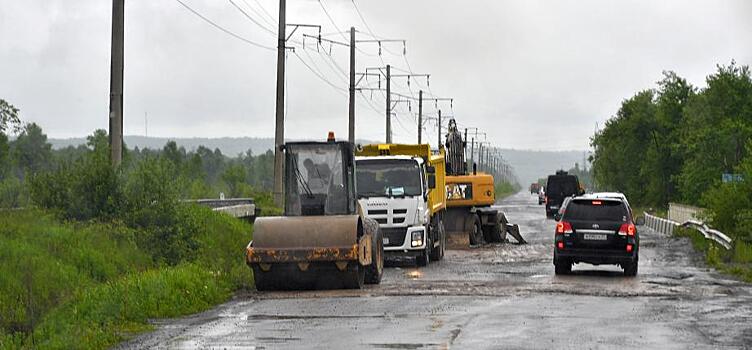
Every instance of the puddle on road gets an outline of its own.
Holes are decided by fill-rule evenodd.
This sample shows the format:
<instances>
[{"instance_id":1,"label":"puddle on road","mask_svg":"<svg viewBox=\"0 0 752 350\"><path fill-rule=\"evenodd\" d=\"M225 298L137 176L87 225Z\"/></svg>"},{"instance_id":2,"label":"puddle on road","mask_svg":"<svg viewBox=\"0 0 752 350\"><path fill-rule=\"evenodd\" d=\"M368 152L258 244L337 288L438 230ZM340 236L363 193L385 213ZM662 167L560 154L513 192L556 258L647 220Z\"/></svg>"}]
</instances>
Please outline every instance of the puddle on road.
<instances>
[{"instance_id":1,"label":"puddle on road","mask_svg":"<svg viewBox=\"0 0 752 350\"><path fill-rule=\"evenodd\" d=\"M423 277L423 273L419 270L415 269L417 270L409 270L405 272L405 276L411 279L421 279L419 278Z\"/></svg>"}]
</instances>

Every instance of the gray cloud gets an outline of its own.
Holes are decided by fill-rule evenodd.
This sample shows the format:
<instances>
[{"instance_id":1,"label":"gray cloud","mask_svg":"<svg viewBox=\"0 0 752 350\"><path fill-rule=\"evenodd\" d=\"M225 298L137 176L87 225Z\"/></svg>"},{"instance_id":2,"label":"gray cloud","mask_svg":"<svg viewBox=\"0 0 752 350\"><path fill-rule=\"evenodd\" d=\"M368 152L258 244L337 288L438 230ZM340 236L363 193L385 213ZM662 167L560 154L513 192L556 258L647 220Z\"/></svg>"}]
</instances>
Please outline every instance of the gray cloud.
<instances>
[{"instance_id":1,"label":"gray cloud","mask_svg":"<svg viewBox=\"0 0 752 350\"><path fill-rule=\"evenodd\" d=\"M378 36L407 39L407 56L414 71L432 73L431 90L438 95L455 97L454 113L462 125L483 127L493 142L504 148L585 149L596 122L602 123L617 110L621 100L642 89L653 87L663 70L673 70L699 86L718 63L724 64L733 59L748 65L752 60L751 22L752 5L745 1L402 1L360 1L356 2ZM249 46L207 25L174 1L126 1L126 34L125 133L144 134L144 112L149 115L149 134L164 136L273 136L275 68L276 53ZM107 99L109 83L110 9L109 1L0 0L0 96L21 107L24 119L38 122L52 136L79 136L107 126ZM291 53L288 58L288 137L321 138L329 130L346 135L347 98L317 78ZM247 20L226 1L186 0L188 4L236 33L273 47L276 39ZM359 98L357 134L360 138L383 139L383 96L375 92L372 102ZM317 1L289 1L288 22L321 23L326 33L335 31ZM308 52L298 48L295 52L335 84L347 88L333 63L316 51L310 40L306 40ZM349 0L323 0L341 30L354 26L366 32ZM396 141L414 142L416 130L414 118L402 104L395 128ZM385 45L384 59L399 68L406 68L401 45ZM378 57L358 55L358 68L381 65ZM341 67L347 69L346 50L334 47L332 56ZM405 79L395 81L395 90L409 94ZM360 47L371 56L377 52L377 46L363 43ZM274 15L277 1L259 0ZM433 123L426 128L430 142L436 139ZM420 82L412 81L410 88L416 93ZM448 104L442 104L445 115L450 113ZM427 104L427 113L434 113L432 104ZM371 110L368 101L379 111Z\"/></svg>"}]
</instances>

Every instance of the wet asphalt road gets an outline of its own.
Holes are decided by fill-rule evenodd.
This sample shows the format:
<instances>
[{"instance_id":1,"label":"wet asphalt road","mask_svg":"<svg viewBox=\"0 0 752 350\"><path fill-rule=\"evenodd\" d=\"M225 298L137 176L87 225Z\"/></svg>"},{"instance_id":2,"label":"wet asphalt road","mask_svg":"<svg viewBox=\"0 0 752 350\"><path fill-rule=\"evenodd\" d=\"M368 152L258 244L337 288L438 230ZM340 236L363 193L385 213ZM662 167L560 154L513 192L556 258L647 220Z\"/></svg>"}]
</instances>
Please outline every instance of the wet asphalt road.
<instances>
[{"instance_id":1,"label":"wet asphalt road","mask_svg":"<svg viewBox=\"0 0 752 350\"><path fill-rule=\"evenodd\" d=\"M573 276L555 276L551 262L554 220L547 220L535 197L523 192L503 201L500 206L512 223L518 223L529 245L501 244L472 249L448 251L444 260L419 269L405 262L386 269L382 283L357 291L278 292L245 294L208 312L176 320L159 321L156 331L123 344L122 348L319 349L465 349L634 348L685 349L752 348L752 286L721 275L705 267L686 239L669 238L641 227L640 270L636 278L623 277L620 267L575 264Z\"/></svg>"}]
</instances>

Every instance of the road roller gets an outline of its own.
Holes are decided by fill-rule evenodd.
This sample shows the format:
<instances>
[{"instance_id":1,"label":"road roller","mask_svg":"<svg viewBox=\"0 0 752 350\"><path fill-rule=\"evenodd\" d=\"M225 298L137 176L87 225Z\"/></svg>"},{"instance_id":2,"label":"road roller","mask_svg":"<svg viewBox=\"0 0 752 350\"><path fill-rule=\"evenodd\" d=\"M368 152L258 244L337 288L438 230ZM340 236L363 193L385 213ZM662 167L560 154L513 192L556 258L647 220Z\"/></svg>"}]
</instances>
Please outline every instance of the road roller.
<instances>
[{"instance_id":1,"label":"road roller","mask_svg":"<svg viewBox=\"0 0 752 350\"><path fill-rule=\"evenodd\" d=\"M383 271L383 239L379 224L374 220L365 216L357 201L353 144L335 140L331 132L326 142L288 142L281 147L285 157L284 186L284 212L282 216L256 218L253 239L246 247L246 262L253 271L256 289L260 291L275 290L352 289L362 288L364 284L379 284Z\"/></svg>"}]
</instances>

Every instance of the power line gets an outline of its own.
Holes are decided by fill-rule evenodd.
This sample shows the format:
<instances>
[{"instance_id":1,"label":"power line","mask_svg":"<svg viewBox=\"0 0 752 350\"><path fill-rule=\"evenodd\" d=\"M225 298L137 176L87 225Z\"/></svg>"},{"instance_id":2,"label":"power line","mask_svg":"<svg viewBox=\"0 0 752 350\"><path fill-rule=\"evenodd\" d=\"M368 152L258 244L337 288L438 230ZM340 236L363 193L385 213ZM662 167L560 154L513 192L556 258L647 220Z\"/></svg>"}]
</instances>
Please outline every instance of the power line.
<instances>
[{"instance_id":1,"label":"power line","mask_svg":"<svg viewBox=\"0 0 752 350\"><path fill-rule=\"evenodd\" d=\"M260 0L254 0L254 1L265 15L270 19L270 24L274 27L278 26L278 22L276 18L273 17L259 1ZM246 0L242 0L247 3Z\"/></svg>"},{"instance_id":2,"label":"power line","mask_svg":"<svg viewBox=\"0 0 752 350\"><path fill-rule=\"evenodd\" d=\"M318 0L318 2L323 11L337 32L341 35L343 39L347 41L349 40L339 28L327 10L322 0Z\"/></svg>"},{"instance_id":3,"label":"power line","mask_svg":"<svg viewBox=\"0 0 752 350\"><path fill-rule=\"evenodd\" d=\"M372 30L366 21L364 17L358 7L355 0L352 0L352 3L357 13L367 30L373 38L378 39L378 37L374 34Z\"/></svg>"},{"instance_id":4,"label":"power line","mask_svg":"<svg viewBox=\"0 0 752 350\"><path fill-rule=\"evenodd\" d=\"M181 0L175 0L192 13L214 27L219 30L233 37L246 43L254 46L272 51L276 51L276 48L269 46L264 45L251 40L241 36L221 26L210 19L206 17L189 6Z\"/></svg>"},{"instance_id":5,"label":"power line","mask_svg":"<svg viewBox=\"0 0 752 350\"><path fill-rule=\"evenodd\" d=\"M268 28L260 23L255 19L251 16L237 4L232 0L228 0L235 8L243 14L246 18L271 35L275 37L278 36L276 32Z\"/></svg>"},{"instance_id":6,"label":"power line","mask_svg":"<svg viewBox=\"0 0 752 350\"><path fill-rule=\"evenodd\" d=\"M310 65L307 64L297 52L293 51L295 55L304 65L310 71L320 79L336 90L341 93L343 92L347 92L347 89L342 88L338 86L331 82L323 76L315 71ZM346 94L342 94L345 95L346 97Z\"/></svg>"}]
</instances>

